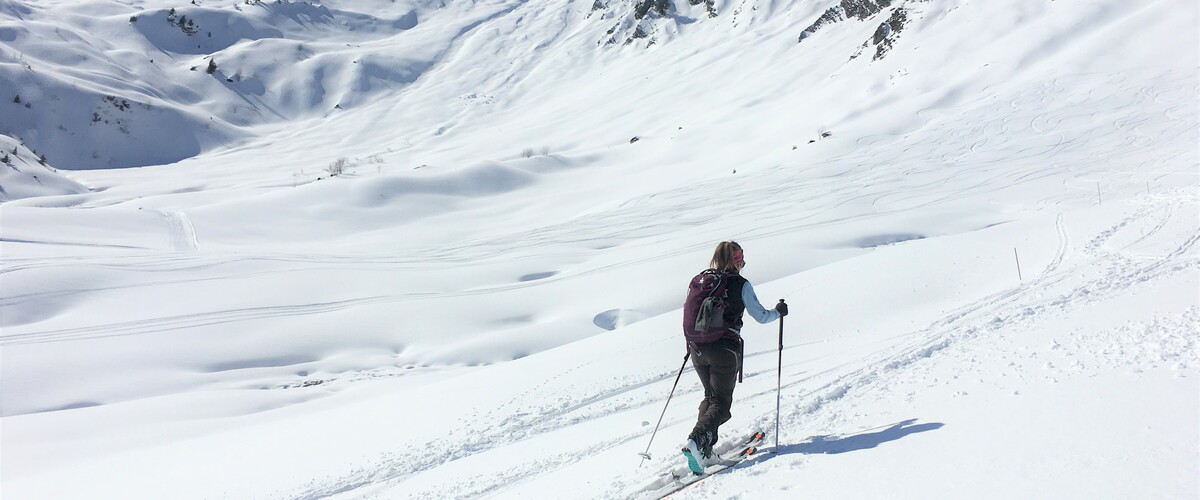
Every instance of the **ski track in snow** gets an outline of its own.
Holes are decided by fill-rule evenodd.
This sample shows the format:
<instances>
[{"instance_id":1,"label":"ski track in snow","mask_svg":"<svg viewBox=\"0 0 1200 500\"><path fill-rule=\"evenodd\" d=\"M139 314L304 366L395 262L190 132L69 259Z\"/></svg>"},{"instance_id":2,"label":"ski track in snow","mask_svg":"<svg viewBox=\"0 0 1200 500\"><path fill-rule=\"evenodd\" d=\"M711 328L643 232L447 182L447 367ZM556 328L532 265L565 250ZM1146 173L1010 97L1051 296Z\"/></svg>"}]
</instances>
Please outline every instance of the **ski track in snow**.
<instances>
[{"instance_id":1,"label":"ski track in snow","mask_svg":"<svg viewBox=\"0 0 1200 500\"><path fill-rule=\"evenodd\" d=\"M184 212L177 211L175 212L162 212L164 217L167 219L172 246L175 251L189 251L193 252L199 249L199 245L194 228L190 220Z\"/></svg>"},{"instance_id":2,"label":"ski track in snow","mask_svg":"<svg viewBox=\"0 0 1200 500\"><path fill-rule=\"evenodd\" d=\"M1043 108L1063 100L1070 85L1059 79L1043 88L1027 91L1004 106L988 103L985 98L965 112L981 129L974 131L954 130L959 121L932 124L923 133L979 135L997 122L982 117L1006 116L999 126L1009 131L1006 142L1027 141L1014 156L1007 142L974 149L970 158L952 141L929 141L910 145L896 164L865 147L842 162L877 165L853 174L797 176L791 168L778 168L751 178L735 176L637 198L611 210L527 231L462 242L460 248L420 260L379 257L348 257L309 255L185 255L11 260L0 274L44 268L101 267L130 270L187 271L240 262L276 262L297 264L273 272L286 273L313 264L348 265L393 264L423 266L473 262L492 256L524 252L550 245L587 245L597 242L630 241L701 225L713 221L714 213L692 207L699 192L717 207L736 207L720 213L730 227L741 226L748 240L850 221L880 218L926 208L933 208L1051 175L1060 170L1059 164L1041 165L1044 158L1064 154L1087 141L1063 149L1060 139L1020 133L1012 122L1028 123L1027 129L1043 132L1032 124L1045 120ZM1109 84L1122 88L1128 102L1088 102L1079 110L1106 106L1127 112L1127 121L1093 124L1085 113L1062 116L1062 108L1057 108L1058 120L1045 129L1090 127L1078 133L1089 141L1120 141L1122 148L1109 155L1068 163L1072 175L1063 180L1077 195L1059 195L1038 202L1047 207L1095 197L1095 182L1077 180L1110 177L1109 183L1137 185L1156 170L1130 167L1129 174L1112 174L1110 166L1154 146L1137 126L1155 113L1181 113L1187 96L1163 98L1188 84L1177 78L1163 77L1153 86L1129 88L1128 75L1111 75ZM158 333L243 321L325 313L366 305L429 298L431 293L411 293L386 296L358 297L312 304L284 304L16 334L0 338L0 345ZM162 212L168 223L171 245L177 251L195 252L199 246L194 228L184 212ZM195 280L181 279L111 287L0 297L0 305L131 287L147 287ZM639 259L626 259L558 279L579 277L695 251L691 246ZM470 296L539 285L536 280L475 290L443 293L439 297ZM955 190L947 190L945 186L967 171L983 181ZM1159 133L1168 136L1193 133L1187 120L1177 120ZM793 217L783 224L767 214L809 212L810 217ZM815 205L833 191L840 202L821 211ZM858 213L836 216L822 214L845 213L834 209L866 203ZM229 277L269 277L271 270ZM1161 111L1144 109L1153 103L1164 107ZM665 213L678 214L670 218L656 216ZM929 177L923 184L913 179Z\"/></svg>"},{"instance_id":3,"label":"ski track in snow","mask_svg":"<svg viewBox=\"0 0 1200 500\"><path fill-rule=\"evenodd\" d=\"M871 218L941 204L1051 174L1057 166L1042 167L1030 160L1065 151L1060 136L1040 146L1030 145L1004 162L1031 164L1027 169L1004 169L990 179L977 170L1001 162L994 158L963 158L960 152L942 151L939 143L909 146L901 163L890 164L864 150L845 161L878 164L851 176L839 172L828 176L796 176L788 169L779 169L751 178L722 179L634 199L613 210L587 215L561 224L466 243L455 252L443 252L428 258L434 264L464 263L485 256L555 245L630 240L704 223L712 217L706 210L688 210L698 191L713 198L716 206L737 207L724 215L748 226L744 232L756 238L859 218ZM603 389L564 408L546 408L548 414L511 415L496 427L479 433L474 442L447 444L432 441L428 446L444 448L438 460L398 455L368 467L360 477L313 488L300 496L317 498L375 483L380 478L395 480L433 468L448 459L466 456L525 438L532 432L549 432L588 418L652 403L658 395L646 393L615 408L607 408L588 416L570 416L571 412L672 376L660 374L612 391ZM921 334L932 339L875 363L880 366L842 377L792 403L806 409L800 417L817 411L857 387L866 387L884 371L900 369L948 347L962 323L1028 297L1035 290L1048 288L1063 277L1054 275L1069 246L1061 215L1057 224L1060 238L1058 251L1039 277L1024 286L982 299L953 313ZM0 342L6 345L167 332L202 326L331 312L359 306L425 298L426 293L354 298L313 304L295 304L226 310L99 325L7 335ZM102 266L115 269L177 271L213 268L239 262L256 262L310 265L407 267L417 265L416 260L399 257L352 257L309 255L233 255L173 254L153 256L14 260L0 272L7 273L47 267ZM194 230L183 212L165 212L174 249L191 252L199 248ZM1015 98L1008 106L1030 111L1055 99L1054 88L1034 91L1028 103ZM960 190L945 191L944 186L968 169L984 180ZM830 211L813 210L809 199L820 200L830 189L845 193ZM784 224L757 215L782 211L812 212L810 219L796 218ZM4 303L43 299L63 294L124 288L114 287L3 298ZM934 172L920 164L956 166L947 173L930 178L923 189L911 180ZM472 291L444 293L440 296L479 294L538 285L535 281ZM1072 166L1073 177L1080 178L1114 160L1097 158L1093 163ZM860 203L870 208L859 215L835 217L820 215ZM1029 313L1022 311L992 318L995 324L974 327L986 332ZM639 259L627 259L585 272L590 273L665 257L658 255ZM1058 298L1060 307L1096 292L1081 288ZM1127 123L1112 123L1095 141L1123 130L1131 134L1139 131ZM230 275L234 278L262 276L291 271L291 267ZM971 143L972 154L991 149L1001 153L1009 145ZM1121 274L1095 286L1120 287L1132 278ZM1064 196L1042 200L1044 206L1056 206L1076 198ZM1018 113L998 125L1008 131L1021 121ZM1161 93L1149 86L1137 95L1155 101ZM1080 197L1092 197L1092 186L1077 186ZM1035 124L1046 119L1035 116L1027 122L1029 129L1042 132ZM140 282L145 287L190 280ZM999 111L987 104L974 113L987 114ZM1155 225L1156 231L1171 220L1169 212ZM1099 238L1086 248L1099 252L1103 242ZM1179 248L1181 257L1191 249L1194 239ZM678 213L674 218L653 218L653 214ZM776 185L764 195L749 196L764 190L763 185ZM1140 271L1146 279L1153 279L1153 268ZM995 121L979 120L983 128L997 125ZM683 247L667 257L695 250ZM789 386L807 384L807 379L789 382ZM626 441L642 437L635 432L625 437ZM894 189L898 183L906 183L906 190ZM1140 106L1145 102L1131 102L1122 106ZM781 207L778 200L793 200ZM1181 104L1170 100L1173 110ZM1123 226L1142 219L1128 219ZM866 194L860 186L872 186ZM634 231L617 228L641 227Z\"/></svg>"},{"instance_id":4,"label":"ski track in snow","mask_svg":"<svg viewBox=\"0 0 1200 500\"><path fill-rule=\"evenodd\" d=\"M918 342L877 357L863 368L841 376L808 393L801 391L809 379L798 379L784 384L784 408L795 409L781 414L784 429L811 423L812 417L852 396L867 397L884 393L905 381L922 379L924 361L951 347L969 353L963 344L1010 331L1020 332L1023 325L1035 321L1052 311L1065 312L1089 302L1100 301L1161 277L1196 271L1200 266L1196 244L1200 237L1200 228L1186 215L1175 217L1174 223L1192 225L1190 234L1166 255L1131 259L1119 252L1096 251L1129 227L1152 226L1134 242L1123 246L1122 251L1157 234L1180 209L1191 210L1197 200L1193 194L1168 203L1165 209L1141 211L1110 228L1088 242L1082 253L1094 256L1096 265L1109 269L1107 274L1063 292L1050 293L1075 270L1058 271L1069 243L1060 216L1058 220L1060 247L1049 267L1037 278L1017 288L984 298L949 314L943 319L912 335ZM1191 307L1182 318L1162 320L1140 327L1122 327L1113 332L1093 334L1091 340L1077 334L1071 340L1093 344L1112 343L1106 348L1101 348L1108 362L1116 366L1146 363L1155 366L1176 364L1170 367L1178 369L1200 362L1195 337L1200 308ZM838 422L840 410L834 409L824 418L832 424ZM752 427L770 426L772 418L763 415ZM770 397L773 391L766 391L749 397ZM1154 216L1159 210L1167 213L1160 219ZM1148 351L1141 346L1148 343L1155 347Z\"/></svg>"},{"instance_id":5,"label":"ski track in snow","mask_svg":"<svg viewBox=\"0 0 1200 500\"><path fill-rule=\"evenodd\" d=\"M956 310L924 328L898 336L897 343L870 356L859 368L842 374L832 371L785 378L783 386L783 428L797 427L818 417L833 425L840 419L844 400L876 397L907 381L920 378L927 360L948 349L966 353L966 344L1020 331L1047 314L1068 312L1090 302L1101 301L1164 277L1200 269L1200 253L1195 245L1200 238L1200 227L1194 227L1166 253L1130 256L1139 243L1158 237L1168 225L1195 225L1188 212L1198 202L1192 193L1174 198L1161 198L1085 242L1078 250L1086 262L1067 264L1072 243L1069 223L1060 213L1055 224L1060 239L1053 257L1041 273L1016 287L979 299ZM377 458L350 477L321 481L289 496L319 498L351 492L364 487L403 488L405 479L455 460L482 453L616 413L633 410L650 414L661 400L660 384L673 378L675 372L657 373L648 378L622 379L585 388L574 386L555 388L555 381L601 360L576 366L524 392L562 402L558 405L515 410L524 398L518 395L511 403L463 419L470 438L463 440L444 435L415 447L416 451ZM647 438L645 429L638 429L615 439L516 463L498 475L463 477L460 483L439 489L405 493L425 498L469 498L506 489L515 483L574 463L598 451ZM1136 333L1164 336L1165 353L1195 353L1194 340L1173 333L1200 319L1200 310L1192 308L1187 317L1146 325ZM616 478L606 498L625 498L636 496L648 484L634 479ZM1102 335L1110 341L1138 350L1145 340L1124 327ZM1067 284L1081 266L1107 271L1082 283ZM741 402L775 397L774 390L739 395ZM773 427L773 415L761 415L750 427ZM685 376L678 394L696 391L699 385ZM1137 363L1126 355L1107 355L1112 363ZM769 375L770 370L747 371L746 378ZM748 358L775 355L770 351L746 354ZM1196 363L1197 359L1180 359L1181 364ZM1098 342L1076 336L1075 342ZM655 478L673 467L649 474ZM821 378L829 380L812 389Z\"/></svg>"},{"instance_id":6,"label":"ski track in snow","mask_svg":"<svg viewBox=\"0 0 1200 500\"><path fill-rule=\"evenodd\" d=\"M1030 34L1026 21L1046 23L1048 38L1021 48L1029 52L995 55L993 44L980 44L982 60L993 64L989 71L939 57L952 69L940 74L909 74L907 65L920 69L920 56L900 55L902 50L916 51L917 41L927 47L961 35L945 25L938 30L950 38L934 36L931 19L915 22L910 31L914 45L899 45L889 61L867 63L864 59L832 66L805 49L812 44L832 48L836 30L827 29L797 53L809 59L794 67L817 74L833 67L827 81L807 78L801 71L778 71L767 67L783 53L744 51L769 62L765 67L747 57L747 67L780 82L765 83L736 78L722 79L699 68L704 65L726 69L720 57L706 59L696 54L737 53L741 48L703 22L678 13L662 20L652 37L664 36L659 46L615 48L596 57L586 56L597 26L578 21L599 11L602 23L615 21L586 2L563 5L507 0L473 6L417 3L403 17L412 24L399 31L379 28L360 35L317 21L297 32L308 38L279 38L298 50L300 61L275 64L241 44L219 53L223 65L247 64L261 68L303 66L302 71L271 73L269 79L300 81L296 87L286 86L276 103L263 96L238 95L254 108L264 107L278 117L312 115L317 119L245 129L249 146L135 174L96 171L84 176L100 182L87 185L102 186L88 193L15 203L13 213L35 208L61 217L34 218L27 211L6 221L24 223L15 237L5 228L0 243L20 250L19 257L5 257L0 275L9 288L0 292L0 307L16 312L0 334L0 347L17 357L29 352L52 353L35 359L50 361L29 368L59 401L29 406L54 409L72 408L76 401L136 402L102 409L107 416L147 418L150 427L186 424L139 413L161 395L192 403L217 392L249 386L297 387L274 382L300 371L288 363L309 357L278 356L271 352L292 337L261 335L247 353L213 348L193 357L167 352L200 367L231 367L225 378L201 374L168 389L140 389L138 383L116 390L87 388L75 382L82 373L103 380L119 380L121 373L141 374L153 354L137 354L137 342L170 339L186 350L189 343L213 332L246 332L258 326L298 324L298 317L314 320L297 333L330 341L320 321L391 308L417 310L429 303L432 317L457 311L455 298L472 297L509 299L513 292L533 289L567 293L528 294L546 302L516 313L525 323L499 333L521 338L534 315L554 310L587 293L569 286L591 278L610 278L632 269L644 269L708 250L713 236L776 243L805 238L829 237L804 249L851 254L902 241L961 234L1030 216L1055 215L1056 241L1042 241L1050 257L1040 271L1028 268L1023 283L1009 288L994 287L934 319L822 358L819 368L794 360L783 366L785 442L797 443L799 433L816 429L831 433L847 432L861 403L903 397L906 389L950 382L931 380L936 358L961 361L956 367L977 368L976 351L1012 359L1014 378L1063 377L1097 368L1193 370L1200 364L1196 343L1200 305L1175 314L1121 324L1097 331L1052 332L1048 349L1086 354L1069 360L1003 351L1007 339L1033 333L1039 322L1154 288L1161 281L1195 274L1200 268L1196 208L1200 202L1194 187L1195 133L1200 124L1196 106L1200 91L1193 64L1181 70L1167 66L1186 57L1133 58L1192 37L1152 37L1145 34L1095 29L1118 20L1131 26L1145 18L1119 16L1116 1L1095 9L1071 10L1062 3L1021 5L1014 31L1020 38ZM608 357L564 368L522 389L507 403L477 409L446 425L453 433L430 435L397 433L413 446L362 457L345 447L330 451L333 458L353 457L320 477L302 477L266 467L263 478L280 497L299 498L394 496L414 498L471 498L505 493L617 447L638 448L649 436L649 426L634 427L589 439L572 439L572 433L617 416L658 417L666 386L676 375L675 369L624 371L610 378L594 377L615 361ZM449 199L447 212L427 220L408 221L407 205L367 204L344 191L320 190L343 180L361 190L380 189L368 171L321 185L304 179L304 171L340 154L355 156L364 149L387 152L376 172L400 184L398 171L427 167L452 170L470 161L493 161L507 168L522 161L495 160L520 141L541 140L544 136L562 165L532 167L531 184L546 182L551 189L483 189L485 196L457 185L437 194ZM68 34L95 49L76 53L82 60L70 64L33 54L29 74L59 74L73 80L85 73L102 81L96 89L157 95L168 109L178 90L154 88L153 82L106 75L87 61L98 54L124 52L128 47L118 44L99 47L80 37L74 22L43 15L37 22L62 22ZM816 6L796 7L783 2L754 5L744 1L732 11L732 24L751 17L738 36L768 45L772 39L794 38L798 15L820 15ZM568 205L582 212L547 215L520 211L536 221L506 226L508 219L486 212L525 207L515 201L529 194L566 197L555 189L594 182L601 186L579 194L584 203ZM315 226L297 246L256 217L277 210L290 213L275 220L295 222L306 220L297 207L319 200L310 216L336 205L342 226L336 230ZM746 368L748 382L771 378L771 384L744 385L736 400L747 408L775 408L774 349L745 353L755 369ZM311 362L330 381L350 382L393 374L400 368L367 356L346 355L335 363ZM388 63L402 68L411 81L399 82L393 75L383 78L355 70L353 82L340 82L331 76L360 53L395 51L408 59ZM603 498L638 497L647 477L669 468L647 467L634 474L596 478L606 490L585 492ZM415 286L394 291L382 277L463 269L481 272L489 277ZM701 389L688 366L663 427L681 428L694 418L692 396ZM393 316L378 313L355 348L387 352L410 340L406 332L377 333ZM72 354L82 347L118 352L129 358L105 364L106 357L84 369L54 366L55 354ZM1120 34L1138 49L1121 52L1112 70L1086 61L1106 52L1089 39ZM1078 209L1093 210L1096 205L1121 207L1125 216L1103 229L1086 228L1071 214ZM592 334L593 323L563 320L553 326L569 331L551 341L533 344L543 350ZM113 5L70 15L92 19L96 26L126 23ZM181 308L102 308L107 302L146 303L162 298L197 302ZM53 426L79 416L68 412L17 416L14 422ZM690 54L664 42L685 32L703 35L685 41L720 39ZM835 126L829 141L804 147L802 138L819 119ZM855 105L829 105L836 111L817 109L829 103L800 94L797 88L849 101L870 95L884 96ZM104 461L126 452L141 453L140 445L119 446L114 453L70 449L86 460ZM679 62L668 81L642 74L639 65ZM773 428L773 414L738 415L738 426ZM680 139L691 133L719 145L694 156L695 141L671 143L682 126ZM476 330L444 342L468 344L471 336L499 335L492 324L482 320ZM433 319L422 319L420 340L435 344L444 340ZM335 92L350 83L361 93L347 92L347 108L329 115ZM217 100L200 113L217 113L227 122L240 106ZM437 488L420 479L437 476L442 467L447 471L470 471ZM353 286L324 290L329 275L355 273ZM941 2L928 8L928 13L965 12L977 7ZM51 456L71 438L64 438L44 448L27 444L30 454ZM672 80L680 75L713 84L699 93ZM596 172L629 176L630 186L609 187ZM547 455L518 452L553 439L556 451ZM462 240L447 241L436 232L463 223ZM75 234L64 228L83 227L84 219L114 224ZM67 480L51 461L41 457L47 479ZM776 462L801 468L810 457L793 453ZM669 306L632 307L646 318L670 311ZM186 67L192 55L164 54L158 59ZM315 421L306 408L292 408L276 414ZM643 133L639 148L606 141ZM25 29L20 24L8 23L4 46ZM161 207L135 213L131 202L143 199ZM779 113L763 113L760 104L772 104L771 95L779 95ZM470 461L492 461L490 469L478 474L470 468ZM1154 14L1169 12L1163 1L1140 9ZM249 284L257 286L245 296L221 293ZM48 2L45 11L76 9L65 2ZM644 344L610 354L617 358L651 347ZM217 78L203 93L222 92L228 87ZM488 184L496 179L466 175L463 182ZM510 264L520 258L544 267L528 269ZM1036 375L1020 371L1021 365L1044 364ZM356 248L362 243L395 245L385 250ZM554 213L557 204L539 199L538 209ZM289 288L320 287L322 293L293 293ZM807 343L791 343L784 353L800 353ZM306 5L282 12L316 12L320 7ZM567 118L557 107L585 116L579 122ZM117 76L135 77L139 66L130 66ZM261 194L283 195L273 201L250 200ZM676 178L646 173L662 166ZM956 59L963 54L933 50L929 53ZM39 101L22 88L27 108ZM253 419L241 415L227 421L234 426ZM163 449L185 449L177 441L165 441ZM764 119L761 127L735 114ZM571 65L584 60L604 71ZM1058 9L1075 17L1046 14L1046 9ZM1089 49L1064 53L1064 47L1084 45ZM861 68L901 68L883 81L888 71ZM369 91L372 84L388 87L388 93ZM558 167L577 169L556 179ZM712 115L691 111L712 104ZM827 88L844 86L847 94L829 93ZM739 169L730 174L716 172L731 164ZM311 391L304 395L319 398L326 386ZM565 130L552 130L537 121L549 121ZM39 256L42 247L64 255ZM40 11L17 2L13 10ZM400 223L378 216L381 212L403 219ZM620 310L596 304L596 313ZM193 494L213 496L221 492L203 489ZM721 148L736 149L737 155L722 156ZM105 60L110 66L127 64L118 58ZM655 349L679 339L656 340ZM443 109L445 101L463 105L456 109ZM429 51L409 51L401 46L427 47ZM556 95L573 94L582 105ZM476 214L488 222L470 226ZM582 85L592 78L601 83L592 88ZM728 97L745 108L720 103ZM369 191L372 204L384 194ZM408 234L381 238L382 231ZM625 61L634 61L632 73L622 66ZM215 10L217 6L195 7L191 11ZM257 366L272 359L284 365ZM792 157L776 154L791 147ZM401 189L396 199L414 194ZM622 30L633 28L626 16ZM131 497L145 491L130 487ZM1171 188L1193 181L1185 190ZM247 164L269 172L252 172ZM571 80L573 72L588 78ZM913 9L914 19L926 13ZM892 62L907 56L903 66ZM512 269L512 278L498 277ZM140 487L158 487L151 480ZM345 423L340 414L330 420ZM746 429L727 430L730 436ZM85 211L96 219L79 217Z\"/></svg>"}]
</instances>

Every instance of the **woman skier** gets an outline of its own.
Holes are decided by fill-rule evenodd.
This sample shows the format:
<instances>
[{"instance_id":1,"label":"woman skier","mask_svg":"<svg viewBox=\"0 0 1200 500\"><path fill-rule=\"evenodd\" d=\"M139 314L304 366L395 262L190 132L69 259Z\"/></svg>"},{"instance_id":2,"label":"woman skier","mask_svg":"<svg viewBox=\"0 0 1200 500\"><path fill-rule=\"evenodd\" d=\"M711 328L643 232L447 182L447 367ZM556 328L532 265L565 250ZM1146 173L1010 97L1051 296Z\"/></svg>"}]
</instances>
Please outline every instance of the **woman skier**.
<instances>
[{"instance_id":1,"label":"woman skier","mask_svg":"<svg viewBox=\"0 0 1200 500\"><path fill-rule=\"evenodd\" d=\"M692 364L704 388L704 398L699 405L697 421L682 451L693 473L703 473L704 467L714 461L713 446L718 440L718 428L732 417L730 411L735 385L740 380L743 343L740 334L743 312L747 312L759 323L768 323L788 314L787 305L781 301L774 309L766 309L756 297L753 286L739 274L745 263L743 251L739 244L733 241L724 241L717 245L710 263L711 267L693 279L685 309L684 329Z\"/></svg>"}]
</instances>

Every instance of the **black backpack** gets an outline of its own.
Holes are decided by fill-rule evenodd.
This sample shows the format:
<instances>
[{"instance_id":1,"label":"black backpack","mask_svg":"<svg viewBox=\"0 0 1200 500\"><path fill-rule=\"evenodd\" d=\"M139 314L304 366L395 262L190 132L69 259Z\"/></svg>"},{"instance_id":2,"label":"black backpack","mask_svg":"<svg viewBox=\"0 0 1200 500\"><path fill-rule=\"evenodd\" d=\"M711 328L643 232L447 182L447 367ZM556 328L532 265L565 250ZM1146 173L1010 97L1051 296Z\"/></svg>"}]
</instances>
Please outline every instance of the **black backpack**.
<instances>
[{"instance_id":1,"label":"black backpack","mask_svg":"<svg viewBox=\"0 0 1200 500\"><path fill-rule=\"evenodd\" d=\"M725 336L727 330L724 319L725 308L728 304L727 289L729 274L712 269L708 269L695 276L690 282L687 296L684 306L683 325L684 335L688 342L705 343L713 342Z\"/></svg>"}]
</instances>

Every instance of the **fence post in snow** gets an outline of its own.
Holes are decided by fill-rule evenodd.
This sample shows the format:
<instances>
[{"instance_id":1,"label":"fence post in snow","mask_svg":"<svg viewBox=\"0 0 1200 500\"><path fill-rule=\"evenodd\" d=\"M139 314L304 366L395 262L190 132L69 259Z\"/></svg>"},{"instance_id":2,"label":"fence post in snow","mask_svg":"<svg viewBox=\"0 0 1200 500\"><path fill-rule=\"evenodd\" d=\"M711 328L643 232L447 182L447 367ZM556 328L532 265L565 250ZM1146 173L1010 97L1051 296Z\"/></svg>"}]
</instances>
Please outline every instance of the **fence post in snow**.
<instances>
[{"instance_id":1,"label":"fence post in snow","mask_svg":"<svg viewBox=\"0 0 1200 500\"><path fill-rule=\"evenodd\" d=\"M1023 282L1023 279L1020 267L1019 260L1019 256L1017 252L1017 250L1014 246L1014 256L1018 273L1019 280Z\"/></svg>"},{"instance_id":2,"label":"fence post in snow","mask_svg":"<svg viewBox=\"0 0 1200 500\"><path fill-rule=\"evenodd\" d=\"M1100 184L1101 183L1097 182L1097 190L1099 205L1102 206L1102 200Z\"/></svg>"}]
</instances>

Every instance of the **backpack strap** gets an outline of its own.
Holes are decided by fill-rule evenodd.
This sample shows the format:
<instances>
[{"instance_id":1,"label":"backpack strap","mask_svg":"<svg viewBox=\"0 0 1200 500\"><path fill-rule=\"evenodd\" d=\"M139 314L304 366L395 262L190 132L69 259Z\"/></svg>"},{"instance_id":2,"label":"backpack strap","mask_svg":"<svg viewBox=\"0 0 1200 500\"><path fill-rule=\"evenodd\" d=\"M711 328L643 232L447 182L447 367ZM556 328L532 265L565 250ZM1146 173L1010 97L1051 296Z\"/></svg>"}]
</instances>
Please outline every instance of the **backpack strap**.
<instances>
[{"instance_id":1,"label":"backpack strap","mask_svg":"<svg viewBox=\"0 0 1200 500\"><path fill-rule=\"evenodd\" d=\"M738 351L737 355L738 371L738 381L740 384L743 380L743 370L744 348L744 340L739 334L738 339Z\"/></svg>"}]
</instances>

